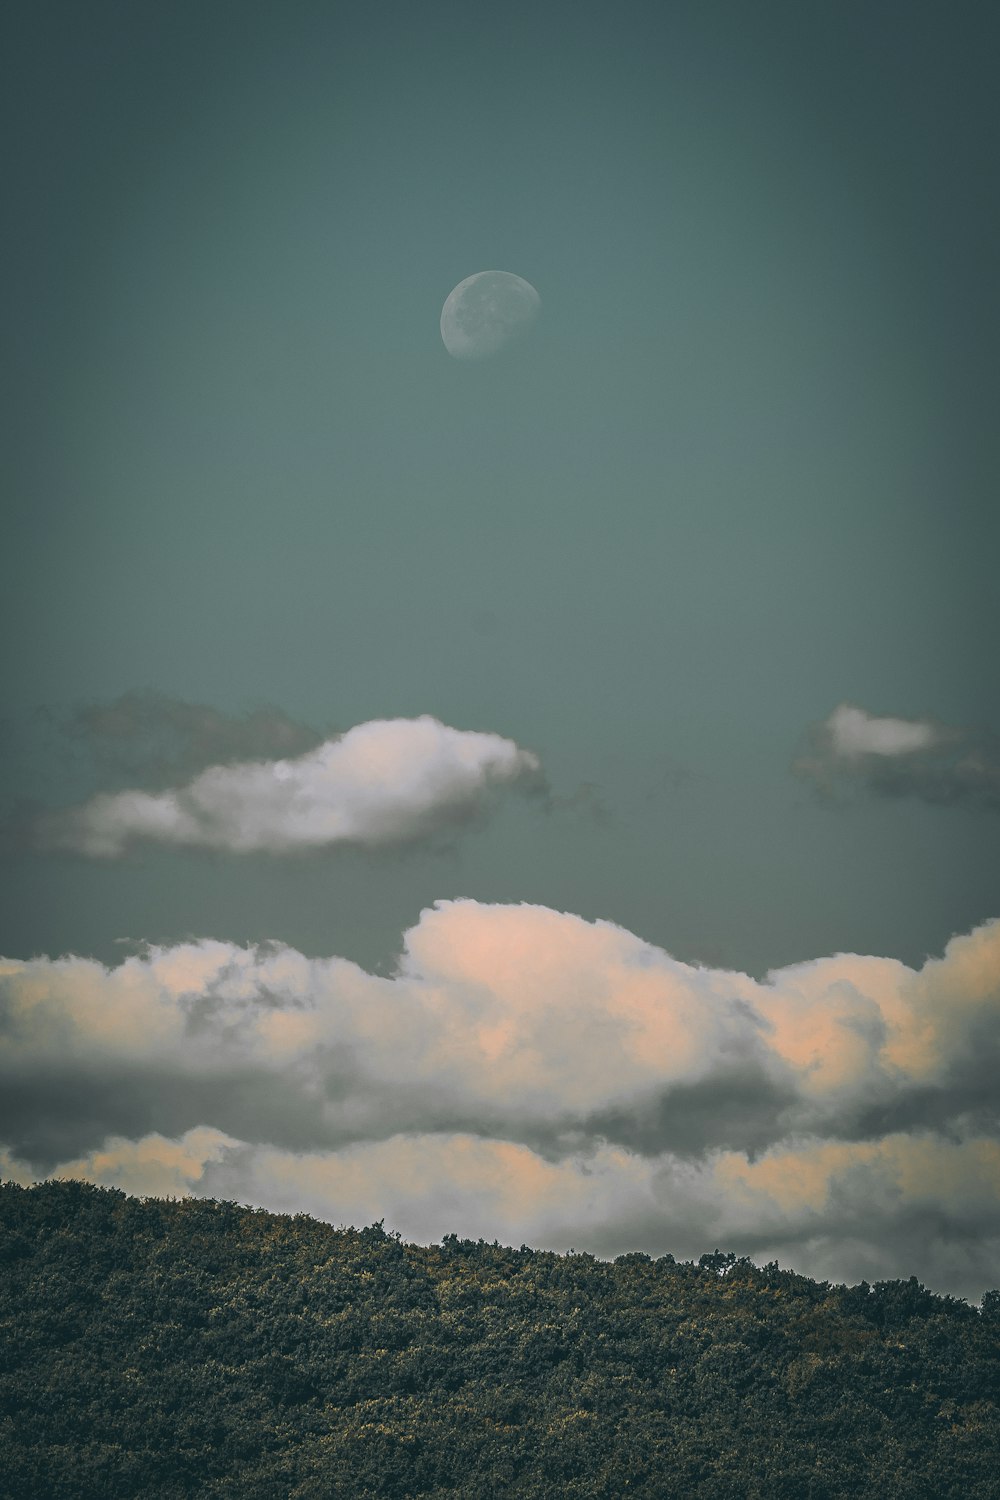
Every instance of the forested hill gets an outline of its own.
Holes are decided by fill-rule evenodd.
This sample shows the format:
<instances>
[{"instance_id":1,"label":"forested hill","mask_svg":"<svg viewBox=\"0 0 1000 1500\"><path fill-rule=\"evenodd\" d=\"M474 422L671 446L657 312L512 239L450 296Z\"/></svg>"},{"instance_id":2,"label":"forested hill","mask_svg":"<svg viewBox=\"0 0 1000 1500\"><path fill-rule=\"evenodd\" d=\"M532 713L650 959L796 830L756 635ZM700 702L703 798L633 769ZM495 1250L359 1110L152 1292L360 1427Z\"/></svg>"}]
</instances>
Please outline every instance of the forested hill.
<instances>
[{"instance_id":1,"label":"forested hill","mask_svg":"<svg viewBox=\"0 0 1000 1500\"><path fill-rule=\"evenodd\" d=\"M1000 1295L988 1294L982 1310L928 1293L915 1280L836 1288L715 1253L694 1264L630 1254L611 1263L448 1238L429 1248L405 1244L376 1226L358 1231L206 1201L138 1201L119 1192L66 1182L0 1189L0 1494L12 1499L216 1496L242 1500L347 1500L351 1497L679 1497L918 1500L994 1500L1000 1490Z\"/></svg>"}]
</instances>

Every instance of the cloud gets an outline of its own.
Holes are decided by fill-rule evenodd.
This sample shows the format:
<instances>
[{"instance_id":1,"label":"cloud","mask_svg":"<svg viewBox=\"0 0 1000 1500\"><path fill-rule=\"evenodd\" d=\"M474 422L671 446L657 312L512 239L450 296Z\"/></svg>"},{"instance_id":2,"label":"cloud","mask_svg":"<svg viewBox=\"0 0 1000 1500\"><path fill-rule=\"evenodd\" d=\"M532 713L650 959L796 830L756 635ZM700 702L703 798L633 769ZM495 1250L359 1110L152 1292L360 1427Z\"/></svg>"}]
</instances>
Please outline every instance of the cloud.
<instances>
[{"instance_id":1,"label":"cloud","mask_svg":"<svg viewBox=\"0 0 1000 1500\"><path fill-rule=\"evenodd\" d=\"M694 1254L718 1244L843 1277L862 1264L884 1274L911 1274L920 1235L937 1285L969 1287L986 1264L977 1245L1000 1234L1000 1123L995 1084L1000 1056L1000 920L979 927L915 970L888 958L843 954L776 971L762 981L734 972L686 965L620 927L536 906L490 906L467 900L438 903L406 935L397 971L382 978L340 958L312 959L281 945L248 948L208 941L147 950L110 968L78 957L0 963L0 1132L11 1174L65 1173L151 1192L204 1192L356 1222L385 1217L410 1236L435 1238L448 1231L614 1252L639 1247Z\"/></svg>"},{"instance_id":2,"label":"cloud","mask_svg":"<svg viewBox=\"0 0 1000 1500\"><path fill-rule=\"evenodd\" d=\"M1000 738L987 732L948 726L932 720L875 715L846 701L838 705L827 718L807 731L805 749L792 763L793 772L809 782L825 797L855 789L884 798L912 798L935 804L962 804L993 811L1000 811Z\"/></svg>"},{"instance_id":3,"label":"cloud","mask_svg":"<svg viewBox=\"0 0 1000 1500\"><path fill-rule=\"evenodd\" d=\"M211 765L181 787L152 792L137 788L94 796L79 806L44 815L35 822L35 844L46 850L64 850L100 858L116 858L141 841L242 853L289 853L342 843L373 846L410 840L430 833L482 807L491 791L505 782L540 787L542 770L537 756L496 734L454 730L429 716L414 719L378 720L362 724L295 757Z\"/></svg>"},{"instance_id":4,"label":"cloud","mask_svg":"<svg viewBox=\"0 0 1000 1500\"><path fill-rule=\"evenodd\" d=\"M212 1128L198 1127L187 1132L180 1139L172 1140L155 1133L136 1141L111 1136L101 1149L87 1153L83 1158L62 1163L56 1175L103 1185L113 1185L137 1195L166 1197L187 1196L205 1179L206 1170L242 1144ZM0 1164L6 1168L5 1175L21 1181L24 1171L9 1152L0 1153Z\"/></svg>"},{"instance_id":5,"label":"cloud","mask_svg":"<svg viewBox=\"0 0 1000 1500\"><path fill-rule=\"evenodd\" d=\"M203 1126L173 1140L156 1133L133 1141L112 1137L104 1147L60 1164L54 1173L140 1193L215 1196L285 1212L307 1212L332 1223L362 1225L381 1219L408 1239L428 1244L449 1233L560 1250L575 1248L610 1257L634 1249L693 1258L719 1245L752 1256L759 1264L774 1259L818 1278L842 1281L917 1276L928 1285L976 1300L995 1283L1000 1247L1000 1147L994 1139L943 1140L928 1134L894 1134L869 1143L805 1143L775 1148L752 1161L740 1152L716 1150L695 1164L665 1153L650 1158L604 1142L553 1162L524 1144L462 1133L399 1135L334 1151L296 1152L242 1141ZM33 1174L9 1154L0 1154L2 1173L28 1184Z\"/></svg>"},{"instance_id":6,"label":"cloud","mask_svg":"<svg viewBox=\"0 0 1000 1500\"><path fill-rule=\"evenodd\" d=\"M762 982L736 972L689 966L618 926L536 906L495 906L462 900L437 903L408 931L395 975L378 977L341 958L312 959L281 945L246 948L211 940L148 950L113 967L75 957L0 962L0 1122L6 1140L39 1158L105 1138L210 1123L228 1133L303 1149L414 1131L467 1130L528 1142L556 1157L601 1138L650 1155L664 1149L694 1157L716 1148L765 1149L792 1135L841 1140L871 1139L891 1128L996 1128L995 1072L1000 1056L1000 921L983 925L916 971L887 958L843 954L775 971Z\"/></svg>"},{"instance_id":7,"label":"cloud","mask_svg":"<svg viewBox=\"0 0 1000 1500\"><path fill-rule=\"evenodd\" d=\"M261 707L240 715L227 714L209 705L188 702L150 691L131 690L110 703L80 704L65 716L43 710L43 716L66 739L86 752L100 773L120 780L124 777L145 787L159 786L193 774L210 765L299 755L316 747L324 737L313 728L298 722L274 707Z\"/></svg>"}]
</instances>

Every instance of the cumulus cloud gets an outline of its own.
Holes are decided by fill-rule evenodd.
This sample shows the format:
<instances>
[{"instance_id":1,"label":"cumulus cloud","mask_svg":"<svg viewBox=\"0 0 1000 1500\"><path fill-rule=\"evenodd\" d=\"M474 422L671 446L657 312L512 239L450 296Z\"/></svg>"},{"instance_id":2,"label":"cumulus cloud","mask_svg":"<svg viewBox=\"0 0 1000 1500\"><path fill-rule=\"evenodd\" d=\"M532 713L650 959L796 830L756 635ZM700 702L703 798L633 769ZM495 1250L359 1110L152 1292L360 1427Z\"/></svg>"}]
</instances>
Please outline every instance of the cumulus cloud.
<instances>
[{"instance_id":1,"label":"cumulus cloud","mask_svg":"<svg viewBox=\"0 0 1000 1500\"><path fill-rule=\"evenodd\" d=\"M241 853L257 852L288 853L343 843L374 846L418 838L482 807L492 790L503 784L541 785L541 767L537 756L498 734L456 730L427 715L416 719L377 720L364 723L297 756L211 765L182 786L155 792L137 788L95 795L80 806L44 815L35 824L35 842L45 849L71 851L94 857L116 858L140 841Z\"/></svg>"},{"instance_id":2,"label":"cumulus cloud","mask_svg":"<svg viewBox=\"0 0 1000 1500\"><path fill-rule=\"evenodd\" d=\"M843 954L776 971L764 978L684 964L620 927L536 906L489 906L467 900L438 903L408 932L395 974L378 977L341 958L311 959L280 944L250 949L209 941L149 949L110 968L78 957L0 963L0 1133L11 1175L68 1174L151 1192L202 1192L355 1222L384 1217L409 1236L436 1238L448 1231L613 1252L633 1247L695 1254L718 1243L832 1276L911 1274L921 1236L932 1283L967 1291L985 1266L983 1245L1000 1235L1000 1123L995 1082L1000 1055L1000 921L977 928L916 970L887 958Z\"/></svg>"},{"instance_id":3,"label":"cumulus cloud","mask_svg":"<svg viewBox=\"0 0 1000 1500\"><path fill-rule=\"evenodd\" d=\"M888 798L913 798L936 804L963 804L995 811L1000 810L1000 738L986 732L948 726L933 720L876 715L846 701L838 705L827 718L807 731L805 749L793 762L793 771L827 797L853 789Z\"/></svg>"}]
</instances>

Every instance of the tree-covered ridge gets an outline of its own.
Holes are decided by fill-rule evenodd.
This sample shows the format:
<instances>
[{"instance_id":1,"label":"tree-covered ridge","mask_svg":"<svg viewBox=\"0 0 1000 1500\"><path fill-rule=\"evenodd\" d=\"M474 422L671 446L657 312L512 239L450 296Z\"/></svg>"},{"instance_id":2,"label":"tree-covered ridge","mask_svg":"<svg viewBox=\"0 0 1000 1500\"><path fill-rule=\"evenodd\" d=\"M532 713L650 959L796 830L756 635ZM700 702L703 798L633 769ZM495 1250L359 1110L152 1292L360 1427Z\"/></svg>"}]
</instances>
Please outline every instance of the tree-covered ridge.
<instances>
[{"instance_id":1,"label":"tree-covered ridge","mask_svg":"<svg viewBox=\"0 0 1000 1500\"><path fill-rule=\"evenodd\" d=\"M989 1293L980 1311L906 1281L838 1288L717 1253L696 1264L629 1254L612 1263L449 1238L432 1248L404 1244L377 1225L360 1231L203 1200L136 1200L116 1191L62 1182L0 1189L0 1492L6 1498L225 1496L237 1500L337 1500L341 1497L728 1497L766 1500L878 1496L880 1500L993 1500L1000 1471L1000 1295Z\"/></svg>"}]
</instances>

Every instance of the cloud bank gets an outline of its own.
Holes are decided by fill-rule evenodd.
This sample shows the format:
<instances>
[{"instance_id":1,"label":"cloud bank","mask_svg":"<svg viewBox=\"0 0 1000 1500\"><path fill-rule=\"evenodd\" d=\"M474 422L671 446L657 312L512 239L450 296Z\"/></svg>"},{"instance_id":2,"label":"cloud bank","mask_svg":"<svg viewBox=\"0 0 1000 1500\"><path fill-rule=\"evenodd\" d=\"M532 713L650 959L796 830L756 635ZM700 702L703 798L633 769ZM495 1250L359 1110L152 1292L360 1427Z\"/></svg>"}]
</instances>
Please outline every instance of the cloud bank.
<instances>
[{"instance_id":1,"label":"cloud bank","mask_svg":"<svg viewBox=\"0 0 1000 1500\"><path fill-rule=\"evenodd\" d=\"M890 959L844 954L776 971L765 978L683 964L622 928L537 906L489 906L466 900L437 904L407 933L396 974L380 978L341 958L311 959L280 944L249 949L211 941L151 949L112 968L81 958L6 960L0 966L0 1137L10 1175L71 1174L147 1192L202 1192L353 1223L383 1218L410 1238L434 1239L449 1231L609 1253L635 1248L694 1255L717 1244L839 1279L916 1273L933 1285L974 1297L994 1281L1000 1238L1000 1111L995 1084L1000 1053L1000 921L956 939L918 971Z\"/></svg>"},{"instance_id":2,"label":"cloud bank","mask_svg":"<svg viewBox=\"0 0 1000 1500\"><path fill-rule=\"evenodd\" d=\"M933 720L873 715L863 708L846 702L839 704L825 720L806 731L806 748L793 762L792 770L827 797L854 790L885 798L912 798L934 804L956 804L1000 812L1000 738L989 733L945 725Z\"/></svg>"},{"instance_id":3,"label":"cloud bank","mask_svg":"<svg viewBox=\"0 0 1000 1500\"><path fill-rule=\"evenodd\" d=\"M456 730L427 715L416 719L377 720L361 724L294 757L211 765L182 786L154 792L138 788L95 795L79 806L43 815L34 825L35 844L44 849L69 851L97 858L119 858L137 841L238 853L291 853L342 843L376 846L411 840L429 834L482 807L492 790L504 784L541 785L541 767L537 756L496 734Z\"/></svg>"}]
</instances>

